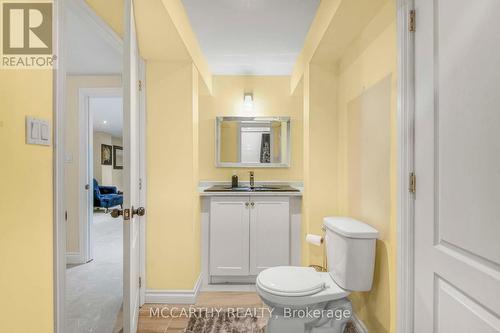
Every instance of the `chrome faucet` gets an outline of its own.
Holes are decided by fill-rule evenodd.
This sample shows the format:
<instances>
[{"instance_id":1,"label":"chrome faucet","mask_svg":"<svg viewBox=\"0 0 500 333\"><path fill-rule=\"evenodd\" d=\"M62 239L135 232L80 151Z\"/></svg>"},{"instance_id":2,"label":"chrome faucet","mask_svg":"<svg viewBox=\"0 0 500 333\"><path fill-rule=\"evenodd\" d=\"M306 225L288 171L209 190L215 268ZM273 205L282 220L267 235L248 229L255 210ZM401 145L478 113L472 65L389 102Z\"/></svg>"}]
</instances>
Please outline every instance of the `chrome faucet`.
<instances>
[{"instance_id":1,"label":"chrome faucet","mask_svg":"<svg viewBox=\"0 0 500 333\"><path fill-rule=\"evenodd\" d=\"M254 184L255 186L254 181L254 171L249 171L250 179L250 188L254 189L253 188L255 187Z\"/></svg>"}]
</instances>

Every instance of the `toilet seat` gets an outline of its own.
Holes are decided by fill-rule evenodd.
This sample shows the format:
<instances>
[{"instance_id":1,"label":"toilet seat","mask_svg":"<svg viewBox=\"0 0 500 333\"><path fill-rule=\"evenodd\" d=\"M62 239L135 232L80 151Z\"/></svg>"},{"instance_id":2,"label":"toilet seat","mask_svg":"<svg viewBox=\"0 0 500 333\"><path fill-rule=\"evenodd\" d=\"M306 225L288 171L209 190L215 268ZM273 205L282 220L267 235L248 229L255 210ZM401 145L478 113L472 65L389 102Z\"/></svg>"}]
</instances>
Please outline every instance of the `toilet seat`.
<instances>
[{"instance_id":1,"label":"toilet seat","mask_svg":"<svg viewBox=\"0 0 500 333\"><path fill-rule=\"evenodd\" d=\"M305 306L341 299L346 297L351 293L337 285L328 272L316 272L313 268L288 266L282 266L267 269L261 272L257 278L256 283L257 291L262 298L276 306L290 307ZM303 281L299 281L301 276Z\"/></svg>"},{"instance_id":2,"label":"toilet seat","mask_svg":"<svg viewBox=\"0 0 500 333\"><path fill-rule=\"evenodd\" d=\"M274 295L283 296L308 296L319 292L325 288L326 284L324 280L317 273L313 268L306 267L280 266L267 269L258 275L257 282L262 289Z\"/></svg>"}]
</instances>

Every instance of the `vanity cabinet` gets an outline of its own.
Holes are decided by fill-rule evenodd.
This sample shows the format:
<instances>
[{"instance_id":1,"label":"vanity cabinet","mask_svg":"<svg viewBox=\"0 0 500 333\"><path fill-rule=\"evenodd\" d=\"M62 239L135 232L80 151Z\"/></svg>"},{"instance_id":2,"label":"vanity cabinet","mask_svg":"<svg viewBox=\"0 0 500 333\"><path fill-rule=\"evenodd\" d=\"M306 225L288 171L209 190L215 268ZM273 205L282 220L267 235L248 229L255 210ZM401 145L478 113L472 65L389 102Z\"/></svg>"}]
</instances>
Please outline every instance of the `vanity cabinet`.
<instances>
[{"instance_id":1,"label":"vanity cabinet","mask_svg":"<svg viewBox=\"0 0 500 333\"><path fill-rule=\"evenodd\" d=\"M250 238L249 221L250 217L249 200L241 197L220 197L212 198L210 208L210 275L217 275L233 276L238 275L248 275L249 269L249 251Z\"/></svg>"},{"instance_id":2,"label":"vanity cabinet","mask_svg":"<svg viewBox=\"0 0 500 333\"><path fill-rule=\"evenodd\" d=\"M289 197L257 197L251 198L250 209L250 275L257 275L263 270L270 267L286 265L290 265L290 222Z\"/></svg>"},{"instance_id":3,"label":"vanity cabinet","mask_svg":"<svg viewBox=\"0 0 500 333\"><path fill-rule=\"evenodd\" d=\"M235 197L212 197L210 203L209 259L209 275L214 276L254 276L266 268L284 265L290 265L290 198L277 196L239 196Z\"/></svg>"}]
</instances>

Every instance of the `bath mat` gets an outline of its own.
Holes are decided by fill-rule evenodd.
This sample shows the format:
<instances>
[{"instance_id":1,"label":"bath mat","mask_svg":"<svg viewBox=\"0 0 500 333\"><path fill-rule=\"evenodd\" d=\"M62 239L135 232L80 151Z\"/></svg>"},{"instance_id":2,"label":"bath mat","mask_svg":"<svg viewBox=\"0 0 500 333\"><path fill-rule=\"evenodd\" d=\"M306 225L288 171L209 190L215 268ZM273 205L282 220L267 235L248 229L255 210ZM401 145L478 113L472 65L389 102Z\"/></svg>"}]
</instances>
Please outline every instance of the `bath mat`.
<instances>
[{"instance_id":1,"label":"bath mat","mask_svg":"<svg viewBox=\"0 0 500 333\"><path fill-rule=\"evenodd\" d=\"M207 315L206 312L200 312L190 318L187 326L184 332L189 333L265 333L265 326L268 318L261 318L253 316L248 316L232 314L228 314L227 312L222 312L217 316ZM358 333L352 322L349 322L345 328L344 333Z\"/></svg>"},{"instance_id":2,"label":"bath mat","mask_svg":"<svg viewBox=\"0 0 500 333\"><path fill-rule=\"evenodd\" d=\"M344 333L358 333L358 330L357 332L356 328L352 322L348 322L344 331Z\"/></svg>"},{"instance_id":3,"label":"bath mat","mask_svg":"<svg viewBox=\"0 0 500 333\"><path fill-rule=\"evenodd\" d=\"M208 315L208 317L206 312L202 311L191 317L185 330L186 333L265 333L264 329L267 319L265 318L260 318L253 316L246 316L241 313L235 313L221 312L218 316Z\"/></svg>"}]
</instances>

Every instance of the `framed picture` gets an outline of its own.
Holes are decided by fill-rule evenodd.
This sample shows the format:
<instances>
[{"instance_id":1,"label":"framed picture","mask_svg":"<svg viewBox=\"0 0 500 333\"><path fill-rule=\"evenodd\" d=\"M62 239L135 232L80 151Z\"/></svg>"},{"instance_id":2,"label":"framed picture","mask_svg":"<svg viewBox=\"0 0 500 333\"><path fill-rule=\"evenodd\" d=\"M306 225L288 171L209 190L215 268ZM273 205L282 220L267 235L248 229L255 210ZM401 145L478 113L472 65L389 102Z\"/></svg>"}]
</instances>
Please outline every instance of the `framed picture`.
<instances>
[{"instance_id":1,"label":"framed picture","mask_svg":"<svg viewBox=\"0 0 500 333\"><path fill-rule=\"evenodd\" d=\"M113 157L114 155L113 164L113 169L123 169L123 147L119 146L113 146Z\"/></svg>"},{"instance_id":2,"label":"framed picture","mask_svg":"<svg viewBox=\"0 0 500 333\"><path fill-rule=\"evenodd\" d=\"M112 165L113 154L112 153L112 147L111 145L101 144L101 165Z\"/></svg>"}]
</instances>

